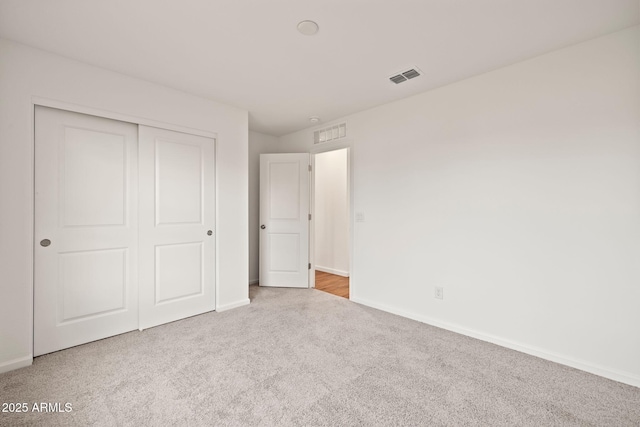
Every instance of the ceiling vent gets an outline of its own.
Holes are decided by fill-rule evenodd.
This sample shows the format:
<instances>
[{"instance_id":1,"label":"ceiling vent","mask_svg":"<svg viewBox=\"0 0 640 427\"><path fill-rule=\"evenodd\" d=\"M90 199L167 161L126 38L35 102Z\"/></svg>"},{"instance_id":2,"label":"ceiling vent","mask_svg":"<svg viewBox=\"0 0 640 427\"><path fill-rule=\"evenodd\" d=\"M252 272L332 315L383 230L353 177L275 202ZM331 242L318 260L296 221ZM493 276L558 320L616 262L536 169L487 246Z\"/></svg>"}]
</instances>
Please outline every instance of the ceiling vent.
<instances>
[{"instance_id":1,"label":"ceiling vent","mask_svg":"<svg viewBox=\"0 0 640 427\"><path fill-rule=\"evenodd\" d=\"M390 80L395 83L398 84L407 80L402 74L400 74L390 77Z\"/></svg>"},{"instance_id":2,"label":"ceiling vent","mask_svg":"<svg viewBox=\"0 0 640 427\"><path fill-rule=\"evenodd\" d=\"M312 143L316 144L323 143L335 140L341 139L346 137L346 123L336 125L315 131L313 132L314 142Z\"/></svg>"},{"instance_id":3,"label":"ceiling vent","mask_svg":"<svg viewBox=\"0 0 640 427\"><path fill-rule=\"evenodd\" d=\"M414 78L420 76L421 74L420 70L416 67L415 67L408 70L392 76L388 78L393 82L393 83L398 84Z\"/></svg>"}]
</instances>

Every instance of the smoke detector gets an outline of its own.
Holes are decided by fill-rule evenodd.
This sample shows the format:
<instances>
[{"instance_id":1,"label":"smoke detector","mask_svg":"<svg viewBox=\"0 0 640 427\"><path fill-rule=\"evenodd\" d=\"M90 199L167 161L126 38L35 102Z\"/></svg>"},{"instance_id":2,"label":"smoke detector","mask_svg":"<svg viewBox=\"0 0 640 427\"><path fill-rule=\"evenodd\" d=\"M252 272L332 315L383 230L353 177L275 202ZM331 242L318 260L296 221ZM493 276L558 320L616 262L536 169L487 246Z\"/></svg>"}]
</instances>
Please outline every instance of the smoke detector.
<instances>
[{"instance_id":1,"label":"smoke detector","mask_svg":"<svg viewBox=\"0 0 640 427\"><path fill-rule=\"evenodd\" d=\"M318 32L319 28L318 24L313 21L308 20L304 20L300 22L299 22L297 26L298 31L302 34L307 36L314 35Z\"/></svg>"}]
</instances>

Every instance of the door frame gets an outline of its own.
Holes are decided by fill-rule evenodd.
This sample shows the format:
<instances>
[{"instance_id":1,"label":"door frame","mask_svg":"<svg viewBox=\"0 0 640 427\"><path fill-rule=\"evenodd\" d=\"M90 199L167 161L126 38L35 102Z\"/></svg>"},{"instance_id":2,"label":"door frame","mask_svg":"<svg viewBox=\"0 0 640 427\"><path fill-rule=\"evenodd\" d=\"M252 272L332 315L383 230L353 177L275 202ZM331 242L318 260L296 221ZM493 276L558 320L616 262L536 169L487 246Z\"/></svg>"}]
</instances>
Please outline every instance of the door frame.
<instances>
[{"instance_id":1,"label":"door frame","mask_svg":"<svg viewBox=\"0 0 640 427\"><path fill-rule=\"evenodd\" d=\"M36 96L31 96L29 103L29 122L30 136L28 169L30 178L28 185L29 207L32 223L27 232L30 244L28 244L26 256L28 268L27 275L27 283L31 285L27 289L29 303L26 308L29 320L28 331L30 335L30 355L29 360L24 360L14 366L17 368L32 365L34 350L34 326L35 264L35 137L35 110L36 106L48 107L66 111L89 115L141 125L160 128L214 139L214 199L215 227L214 240L215 253L214 266L215 270L214 279L215 310L219 310L219 243L217 230L220 230L218 206L219 190L218 192L219 172L217 165L218 153L218 133L140 117L54 99Z\"/></svg>"},{"instance_id":2,"label":"door frame","mask_svg":"<svg viewBox=\"0 0 640 427\"><path fill-rule=\"evenodd\" d=\"M311 220L309 226L309 260L311 267L309 271L309 288L315 288L315 276L316 272L315 263L315 222L316 218L315 205L315 191L316 155L323 153L345 149L347 150L347 194L349 214L348 220L349 232L348 252L349 256L349 300L355 294L353 293L355 280L353 279L354 263L354 201L354 193L353 188L354 178L353 155L354 149L352 141L349 138L335 142L322 143L312 147L309 152L311 157L311 166L312 170L310 180L310 204Z\"/></svg>"}]
</instances>

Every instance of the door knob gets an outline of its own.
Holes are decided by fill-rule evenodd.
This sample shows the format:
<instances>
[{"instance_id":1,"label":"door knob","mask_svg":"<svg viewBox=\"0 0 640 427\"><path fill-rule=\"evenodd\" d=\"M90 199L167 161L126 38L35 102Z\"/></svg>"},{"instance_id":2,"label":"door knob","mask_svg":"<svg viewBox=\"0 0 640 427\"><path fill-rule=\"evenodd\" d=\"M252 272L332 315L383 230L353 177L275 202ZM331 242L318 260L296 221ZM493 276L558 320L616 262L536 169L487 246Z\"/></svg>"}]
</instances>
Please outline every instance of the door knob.
<instances>
[{"instance_id":1,"label":"door knob","mask_svg":"<svg viewBox=\"0 0 640 427\"><path fill-rule=\"evenodd\" d=\"M52 242L48 239L43 239L42 241L41 239L40 245L43 247L48 247L51 243Z\"/></svg>"},{"instance_id":2,"label":"door knob","mask_svg":"<svg viewBox=\"0 0 640 427\"><path fill-rule=\"evenodd\" d=\"M210 236L214 233L213 232L212 230L208 230L207 233L208 236Z\"/></svg>"},{"instance_id":3,"label":"door knob","mask_svg":"<svg viewBox=\"0 0 640 427\"><path fill-rule=\"evenodd\" d=\"M261 225L261 227L259 228L264 229L267 227L264 225L265 224Z\"/></svg>"}]
</instances>

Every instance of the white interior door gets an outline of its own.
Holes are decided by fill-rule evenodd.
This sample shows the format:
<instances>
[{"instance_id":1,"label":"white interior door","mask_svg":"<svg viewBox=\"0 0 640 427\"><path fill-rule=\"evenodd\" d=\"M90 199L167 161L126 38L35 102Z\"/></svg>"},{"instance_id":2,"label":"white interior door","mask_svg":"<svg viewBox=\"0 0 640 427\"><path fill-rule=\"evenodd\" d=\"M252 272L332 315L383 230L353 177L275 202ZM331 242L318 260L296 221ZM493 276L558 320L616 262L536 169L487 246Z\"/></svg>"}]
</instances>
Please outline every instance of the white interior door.
<instances>
[{"instance_id":1,"label":"white interior door","mask_svg":"<svg viewBox=\"0 0 640 427\"><path fill-rule=\"evenodd\" d=\"M137 251L137 125L42 107L35 107L35 177L34 356L40 355L136 329L138 324Z\"/></svg>"},{"instance_id":2,"label":"white interior door","mask_svg":"<svg viewBox=\"0 0 640 427\"><path fill-rule=\"evenodd\" d=\"M140 212L140 330L209 311L215 310L214 274L215 262L215 238L213 234L215 221L214 192L214 139L144 126L139 126Z\"/></svg>"},{"instance_id":3,"label":"white interior door","mask_svg":"<svg viewBox=\"0 0 640 427\"><path fill-rule=\"evenodd\" d=\"M309 154L305 153L295 154L261 154L260 159L260 275L259 282L261 286L288 287L307 288L309 283Z\"/></svg>"}]
</instances>

